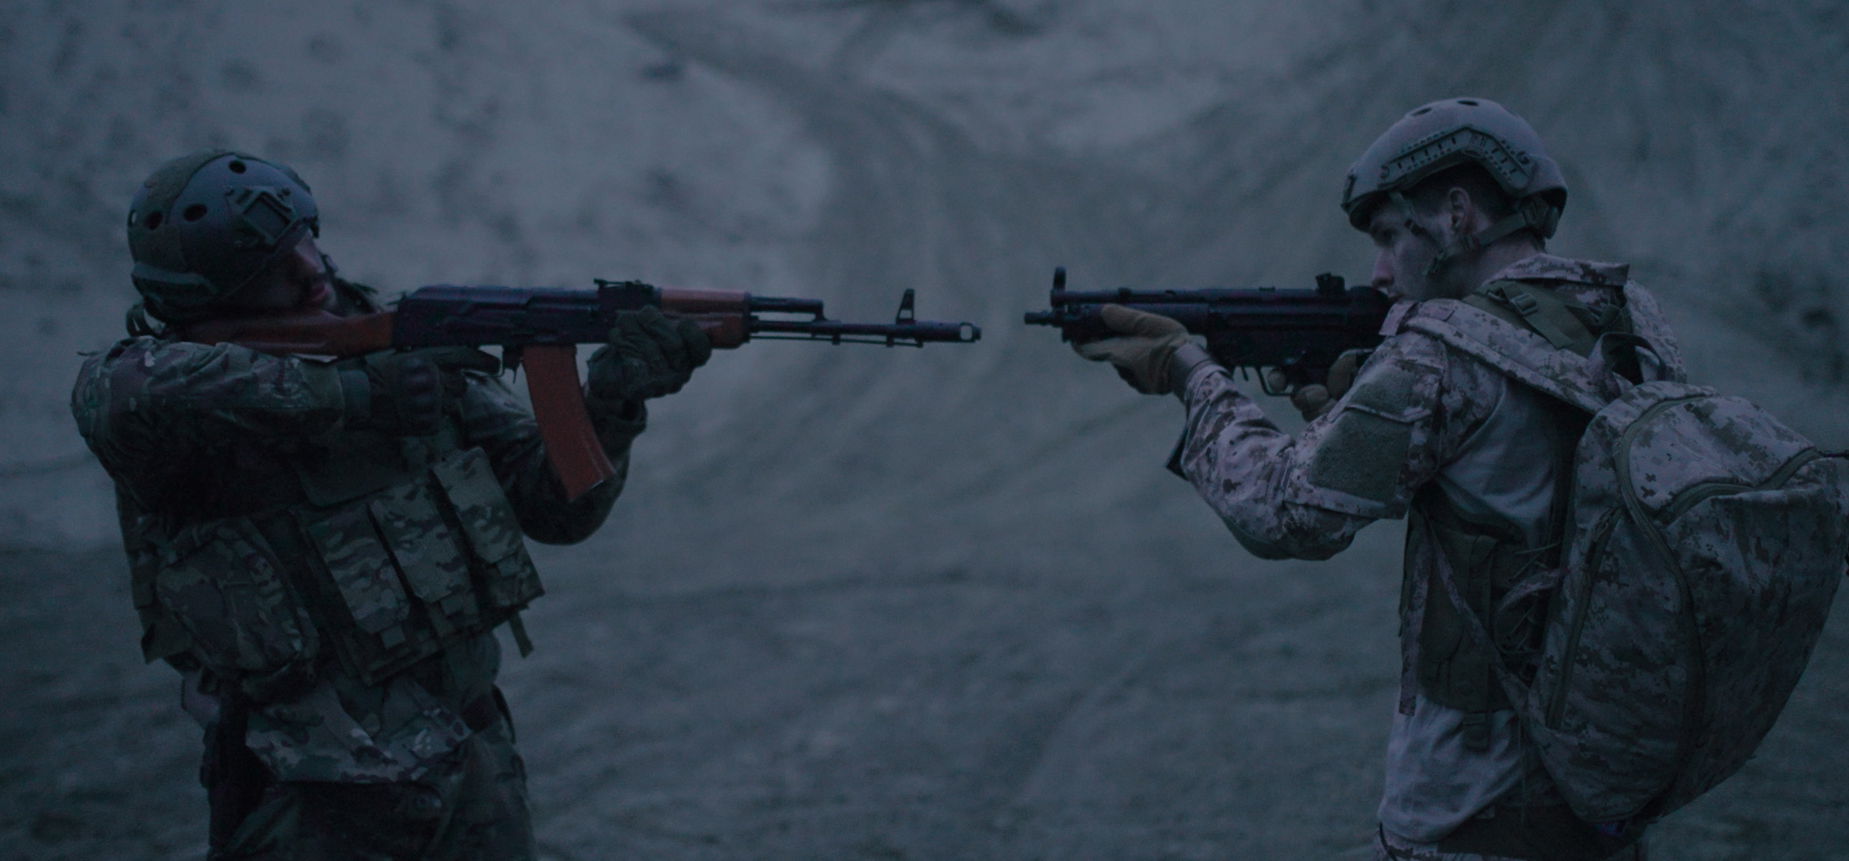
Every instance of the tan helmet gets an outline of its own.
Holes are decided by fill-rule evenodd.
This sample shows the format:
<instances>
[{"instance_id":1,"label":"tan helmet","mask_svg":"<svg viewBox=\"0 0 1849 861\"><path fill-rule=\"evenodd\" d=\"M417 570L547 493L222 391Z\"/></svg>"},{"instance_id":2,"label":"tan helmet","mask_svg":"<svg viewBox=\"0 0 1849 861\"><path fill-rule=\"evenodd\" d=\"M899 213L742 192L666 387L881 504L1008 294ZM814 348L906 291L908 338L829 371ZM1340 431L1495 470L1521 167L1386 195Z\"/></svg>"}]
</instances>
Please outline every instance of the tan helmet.
<instances>
[{"instance_id":1,"label":"tan helmet","mask_svg":"<svg viewBox=\"0 0 1849 861\"><path fill-rule=\"evenodd\" d=\"M1341 203L1353 226L1364 231L1375 207L1385 199L1405 205L1403 194L1424 180L1454 166L1472 162L1483 168L1515 203L1517 213L1468 240L1471 246L1486 245L1514 231L1529 228L1543 239L1553 236L1568 193L1559 166L1547 155L1539 136L1525 120L1493 101L1481 98L1453 98L1433 102L1412 110L1376 139L1350 168Z\"/></svg>"}]
</instances>

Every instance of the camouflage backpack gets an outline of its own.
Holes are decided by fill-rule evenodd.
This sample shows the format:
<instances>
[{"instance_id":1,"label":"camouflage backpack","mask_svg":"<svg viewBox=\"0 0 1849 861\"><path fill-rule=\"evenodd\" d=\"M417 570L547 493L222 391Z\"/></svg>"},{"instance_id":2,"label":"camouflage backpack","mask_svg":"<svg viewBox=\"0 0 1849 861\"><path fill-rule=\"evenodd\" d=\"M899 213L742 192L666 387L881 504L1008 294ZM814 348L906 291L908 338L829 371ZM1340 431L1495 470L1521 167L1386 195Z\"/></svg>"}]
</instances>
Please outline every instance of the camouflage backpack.
<instances>
[{"instance_id":1,"label":"camouflage backpack","mask_svg":"<svg viewBox=\"0 0 1849 861\"><path fill-rule=\"evenodd\" d=\"M1767 734L1806 665L1844 571L1849 536L1849 463L1829 455L1754 404L1682 381L1679 358L1650 294L1631 284L1623 289L1633 331L1595 336L1555 293L1525 281L1494 282L1465 300L1423 302L1398 325L1430 335L1591 416L1573 458L1560 564L1517 585L1504 601L1541 600L1546 608L1538 663L1496 670L1542 763L1576 814L1613 835L1676 810L1737 771ZM1657 379L1622 377L1613 347L1630 345L1656 357ZM1505 660L1453 581L1443 577L1450 600L1463 611L1472 640Z\"/></svg>"}]
</instances>

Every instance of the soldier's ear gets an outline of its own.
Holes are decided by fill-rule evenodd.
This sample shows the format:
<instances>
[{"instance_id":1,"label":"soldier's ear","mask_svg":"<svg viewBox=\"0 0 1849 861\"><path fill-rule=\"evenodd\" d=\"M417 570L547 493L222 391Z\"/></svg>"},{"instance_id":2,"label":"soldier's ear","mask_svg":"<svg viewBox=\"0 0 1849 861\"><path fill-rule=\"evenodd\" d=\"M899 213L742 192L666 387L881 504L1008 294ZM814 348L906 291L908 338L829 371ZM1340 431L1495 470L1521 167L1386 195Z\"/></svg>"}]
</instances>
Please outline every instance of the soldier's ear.
<instances>
[{"instance_id":1,"label":"soldier's ear","mask_svg":"<svg viewBox=\"0 0 1849 861\"><path fill-rule=\"evenodd\" d=\"M1452 231L1459 235L1476 232L1474 221L1477 211L1476 203L1464 188L1455 186L1446 191L1445 210Z\"/></svg>"}]
</instances>

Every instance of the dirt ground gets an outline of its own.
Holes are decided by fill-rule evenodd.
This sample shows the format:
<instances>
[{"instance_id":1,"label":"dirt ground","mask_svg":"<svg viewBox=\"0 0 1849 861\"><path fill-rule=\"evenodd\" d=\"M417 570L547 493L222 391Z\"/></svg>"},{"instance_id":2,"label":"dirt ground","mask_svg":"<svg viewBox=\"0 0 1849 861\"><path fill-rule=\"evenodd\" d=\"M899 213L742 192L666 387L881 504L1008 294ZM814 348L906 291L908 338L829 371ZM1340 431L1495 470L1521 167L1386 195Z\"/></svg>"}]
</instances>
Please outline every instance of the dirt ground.
<instances>
[{"instance_id":1,"label":"dirt ground","mask_svg":"<svg viewBox=\"0 0 1849 861\"><path fill-rule=\"evenodd\" d=\"M1397 665L1386 573L1291 566L1219 576L1127 577L1113 570L848 569L806 582L728 582L640 592L595 566L552 566L554 594L530 615L540 651L504 674L530 771L539 840L547 858L1111 858L1365 858ZM199 732L177 709L177 682L167 670L141 667L130 642L133 623L113 553L6 552L4 588L4 778L0 847L17 859L178 858L202 856L203 794L194 780ZM1779 725L1741 774L1657 828L1653 856L1665 859L1839 859L1849 838L1842 779L1849 726L1849 626L1839 611ZM1376 529L1358 551L1390 549L1389 529Z\"/></svg>"},{"instance_id":2,"label":"dirt ground","mask_svg":"<svg viewBox=\"0 0 1849 861\"><path fill-rule=\"evenodd\" d=\"M834 317L880 320L914 286L920 317L980 323L980 344L909 350L759 343L716 357L681 394L656 402L617 513L583 545L535 548L550 592L526 617L539 650L503 671L529 770L540 842L548 858L1365 859L1396 687L1399 524L1379 523L1329 563L1252 560L1163 462L1180 424L1173 402L1138 396L1019 317L1044 301L1052 266L1067 265L1076 286L1307 284L1316 272L1366 273L1367 247L1334 206L1348 161L1403 110L1441 95L1486 94L1524 112L1549 138L1573 188L1558 250L1624 261L1665 296L1699 378L1755 398L1831 448L1849 448L1837 274L1849 269L1839 194L1849 167L1849 119L1828 108L1849 71L1842 4L1458 4L896 0L737 3L561 2L521 11L488 2L333 2L317 10L100 2L22 4L1 29L0 293L12 311L0 324L0 409L10 440L0 471L0 858L195 858L203 855L204 797L195 780L199 730L177 708L177 677L141 661L103 474L78 445L65 404L77 353L114 339L129 294L118 218L135 184L159 160L206 144L244 147L291 162L313 184L325 218L322 243L349 275L396 291L431 282L572 285L607 276L825 298ZM1839 608L1781 722L1743 772L1654 831L1655 859L1849 859L1849 622Z\"/></svg>"}]
</instances>

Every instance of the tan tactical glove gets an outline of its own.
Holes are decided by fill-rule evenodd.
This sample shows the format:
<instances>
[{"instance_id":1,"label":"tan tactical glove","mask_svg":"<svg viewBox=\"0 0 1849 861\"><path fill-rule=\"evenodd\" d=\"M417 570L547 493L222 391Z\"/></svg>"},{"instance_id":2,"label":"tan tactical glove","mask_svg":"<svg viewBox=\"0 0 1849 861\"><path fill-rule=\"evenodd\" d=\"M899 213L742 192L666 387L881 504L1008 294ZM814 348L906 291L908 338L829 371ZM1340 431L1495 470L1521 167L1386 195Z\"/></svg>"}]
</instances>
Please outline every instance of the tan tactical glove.
<instances>
[{"instance_id":1,"label":"tan tactical glove","mask_svg":"<svg viewBox=\"0 0 1849 861\"><path fill-rule=\"evenodd\" d=\"M1190 336L1183 324L1171 318L1114 304L1105 304L1100 311L1103 322L1120 335L1074 345L1075 352L1087 359L1112 362L1122 378L1138 391L1147 394L1168 394L1173 388L1170 365L1177 349L1190 342Z\"/></svg>"},{"instance_id":2,"label":"tan tactical glove","mask_svg":"<svg viewBox=\"0 0 1849 861\"><path fill-rule=\"evenodd\" d=\"M1351 387L1360 366L1370 354L1370 350L1349 350L1339 355L1332 364L1324 384L1314 384L1306 385L1289 394L1290 403L1302 414L1305 421L1312 421L1327 413L1333 406ZM1268 385L1274 390L1286 388L1289 384L1280 371L1274 369L1266 372Z\"/></svg>"}]
</instances>

